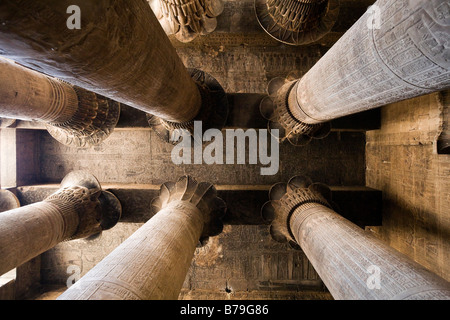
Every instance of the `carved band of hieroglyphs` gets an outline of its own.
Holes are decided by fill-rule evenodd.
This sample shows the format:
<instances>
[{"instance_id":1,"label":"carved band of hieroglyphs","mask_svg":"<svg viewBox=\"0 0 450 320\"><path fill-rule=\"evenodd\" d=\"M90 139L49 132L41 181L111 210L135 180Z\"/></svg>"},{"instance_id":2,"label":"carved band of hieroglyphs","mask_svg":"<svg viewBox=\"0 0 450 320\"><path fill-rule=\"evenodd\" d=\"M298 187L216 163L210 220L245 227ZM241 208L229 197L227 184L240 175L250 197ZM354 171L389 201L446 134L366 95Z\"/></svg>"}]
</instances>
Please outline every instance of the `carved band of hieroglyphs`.
<instances>
[{"instance_id":1,"label":"carved band of hieroglyphs","mask_svg":"<svg viewBox=\"0 0 450 320\"><path fill-rule=\"evenodd\" d=\"M39 120L47 122L63 123L71 118L74 114L78 108L78 98L73 88L69 85L65 83L58 80L54 80L46 76L45 79L49 84L51 89L49 103L47 112L41 116Z\"/></svg>"}]
</instances>

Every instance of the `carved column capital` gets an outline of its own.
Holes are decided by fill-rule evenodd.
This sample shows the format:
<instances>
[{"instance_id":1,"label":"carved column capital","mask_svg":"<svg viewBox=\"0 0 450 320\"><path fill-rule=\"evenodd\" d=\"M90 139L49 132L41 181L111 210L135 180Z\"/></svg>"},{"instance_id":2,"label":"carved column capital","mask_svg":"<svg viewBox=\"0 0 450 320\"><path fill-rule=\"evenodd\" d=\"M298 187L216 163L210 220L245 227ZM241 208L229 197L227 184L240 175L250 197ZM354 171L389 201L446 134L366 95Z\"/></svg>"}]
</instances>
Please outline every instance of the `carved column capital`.
<instances>
[{"instance_id":1,"label":"carved column capital","mask_svg":"<svg viewBox=\"0 0 450 320\"><path fill-rule=\"evenodd\" d=\"M334 25L339 15L339 0L255 0L255 10L258 21L262 28L272 37L281 42L292 45L305 45L317 41L329 32Z\"/></svg>"},{"instance_id":2,"label":"carved column capital","mask_svg":"<svg viewBox=\"0 0 450 320\"><path fill-rule=\"evenodd\" d=\"M119 200L111 193L107 191L103 191L97 179L89 173L84 171L72 171L61 182L60 189L45 199L43 202L52 203L58 207L64 220L71 214L65 214L74 211L78 217L78 225L75 233L65 235L67 240L87 237L111 228L119 221L122 209Z\"/></svg>"},{"instance_id":3,"label":"carved column capital","mask_svg":"<svg viewBox=\"0 0 450 320\"><path fill-rule=\"evenodd\" d=\"M201 96L201 106L199 112L189 121L180 123L168 121L151 114L147 114L147 118L149 125L163 141L176 144L180 141L180 129L185 130L193 134L194 126L194 121L201 121L203 132L211 128L223 129L228 116L228 101L225 91L217 80L209 74L201 70L189 67L188 71L192 79L196 85Z\"/></svg>"},{"instance_id":4,"label":"carved column capital","mask_svg":"<svg viewBox=\"0 0 450 320\"><path fill-rule=\"evenodd\" d=\"M73 88L78 98L78 107L73 115L69 120L62 122L52 122L46 123L46 127L51 136L61 143L65 145L80 147L88 147L100 144L104 140L111 134L118 122L120 114L120 104L114 101L95 93L74 86Z\"/></svg>"},{"instance_id":5,"label":"carved column capital","mask_svg":"<svg viewBox=\"0 0 450 320\"><path fill-rule=\"evenodd\" d=\"M262 116L268 120L268 129L271 133L274 128L280 131L278 137L281 142L287 140L292 144L298 146L306 145L313 139L323 139L331 132L331 126L329 122L313 124L309 124L301 121L293 115L289 108L289 98L292 91L299 80L290 81L286 78L277 77L271 80L268 85L268 96L263 99L260 104L260 111Z\"/></svg>"},{"instance_id":6,"label":"carved column capital","mask_svg":"<svg viewBox=\"0 0 450 320\"><path fill-rule=\"evenodd\" d=\"M217 235L221 233L223 228L222 218L226 212L226 205L224 201L217 196L217 192L215 188L212 184L205 182L198 183L196 180L189 176L182 176L175 182L167 182L161 185L160 190L160 195L152 201L152 210L154 214L167 207L172 204L180 205L180 202L185 202L196 207L202 215L204 225L200 241L203 243L208 237Z\"/></svg>"},{"instance_id":7,"label":"carved column capital","mask_svg":"<svg viewBox=\"0 0 450 320\"><path fill-rule=\"evenodd\" d=\"M0 127L11 126L14 118L29 121L38 121L44 123L49 133L62 144L78 147L87 147L98 144L110 135L118 121L120 113L120 105L116 102L84 89L72 85L66 82L24 67L10 60L0 59L0 76L2 83L0 90L0 116L10 119L6 121L1 117Z\"/></svg>"},{"instance_id":8,"label":"carved column capital","mask_svg":"<svg viewBox=\"0 0 450 320\"><path fill-rule=\"evenodd\" d=\"M161 25L167 34L174 34L177 39L182 42L190 42L199 35L205 35L214 31L217 25L217 21L216 17L223 12L223 5L222 0L148 0Z\"/></svg>"},{"instance_id":9,"label":"carved column capital","mask_svg":"<svg viewBox=\"0 0 450 320\"><path fill-rule=\"evenodd\" d=\"M331 198L331 190L325 184L319 183L313 183L309 177L301 176L295 176L286 183L278 183L272 186L269 192L269 201L265 203L261 209L261 215L264 221L270 225L270 233L273 239L282 243L289 243L293 248L300 249L292 232L290 225L290 219L295 210L303 206L307 207L311 205L318 204L331 208L334 204Z\"/></svg>"}]
</instances>

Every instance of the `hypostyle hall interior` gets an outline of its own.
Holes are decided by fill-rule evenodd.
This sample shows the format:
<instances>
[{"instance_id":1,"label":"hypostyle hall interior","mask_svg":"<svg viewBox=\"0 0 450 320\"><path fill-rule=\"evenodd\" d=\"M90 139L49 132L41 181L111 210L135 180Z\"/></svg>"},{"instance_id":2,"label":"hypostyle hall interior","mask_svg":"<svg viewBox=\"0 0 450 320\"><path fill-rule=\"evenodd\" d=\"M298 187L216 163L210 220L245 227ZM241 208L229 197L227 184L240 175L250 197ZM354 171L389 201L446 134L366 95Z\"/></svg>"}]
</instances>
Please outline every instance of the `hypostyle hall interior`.
<instances>
[{"instance_id":1,"label":"hypostyle hall interior","mask_svg":"<svg viewBox=\"0 0 450 320\"><path fill-rule=\"evenodd\" d=\"M4 0L0 0L0 300L450 300L450 94L450 2L441 0Z\"/></svg>"}]
</instances>

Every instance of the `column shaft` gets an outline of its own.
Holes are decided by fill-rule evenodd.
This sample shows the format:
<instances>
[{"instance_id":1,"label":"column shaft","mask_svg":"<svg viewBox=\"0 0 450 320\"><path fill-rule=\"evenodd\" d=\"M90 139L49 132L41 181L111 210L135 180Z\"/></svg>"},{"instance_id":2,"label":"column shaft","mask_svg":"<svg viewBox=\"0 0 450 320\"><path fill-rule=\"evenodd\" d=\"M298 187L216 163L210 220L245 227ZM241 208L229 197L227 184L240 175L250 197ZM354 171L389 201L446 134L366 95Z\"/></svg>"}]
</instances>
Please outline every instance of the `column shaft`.
<instances>
[{"instance_id":1,"label":"column shaft","mask_svg":"<svg viewBox=\"0 0 450 320\"><path fill-rule=\"evenodd\" d=\"M440 90L450 88L450 61L447 35L450 33L450 19L448 15L448 2L443 0L379 0L364 14L305 76L296 82L289 94L288 107L293 117L302 122L312 124L324 122L344 116Z\"/></svg>"},{"instance_id":2,"label":"column shaft","mask_svg":"<svg viewBox=\"0 0 450 320\"><path fill-rule=\"evenodd\" d=\"M4 117L25 120L35 120L44 122L50 134L62 144L82 147L97 145L109 136L117 124L120 113L120 105L116 102L91 92L16 64L12 61L0 58L0 117Z\"/></svg>"},{"instance_id":3,"label":"column shaft","mask_svg":"<svg viewBox=\"0 0 450 320\"><path fill-rule=\"evenodd\" d=\"M0 213L0 275L22 264L53 247L60 242L68 238L74 234L79 224L79 218L77 213L72 206L59 206L55 203L50 203L45 201Z\"/></svg>"},{"instance_id":4,"label":"column shaft","mask_svg":"<svg viewBox=\"0 0 450 320\"><path fill-rule=\"evenodd\" d=\"M34 0L8 0L0 2L0 38L1 54L32 68L120 102L124 103L172 122L186 122L192 120L199 112L201 105L201 96L196 84L191 78L163 30L147 2L142 0L76 0L69 4L79 6L81 15L81 29L69 29L67 25L70 14L67 13L67 2Z\"/></svg>"},{"instance_id":5,"label":"column shaft","mask_svg":"<svg viewBox=\"0 0 450 320\"><path fill-rule=\"evenodd\" d=\"M450 287L449 283L352 223L325 206L315 203L309 203L300 206L294 212L290 220L290 226L295 239L305 253L335 299L392 299L396 300L411 299L450 299Z\"/></svg>"},{"instance_id":6,"label":"column shaft","mask_svg":"<svg viewBox=\"0 0 450 320\"><path fill-rule=\"evenodd\" d=\"M63 299L104 300L108 299L121 300L132 300L177 299L191 263L196 246L200 238L205 221L201 212L195 205L185 201L173 201L160 211L110 254L58 298Z\"/></svg>"},{"instance_id":7,"label":"column shaft","mask_svg":"<svg viewBox=\"0 0 450 320\"><path fill-rule=\"evenodd\" d=\"M98 181L94 176L84 171L73 171L63 179L59 190L40 202L0 213L0 275L22 264L48 250L60 242L66 240L86 237L113 227L119 219L121 214L121 204L111 192L102 191Z\"/></svg>"},{"instance_id":8,"label":"column shaft","mask_svg":"<svg viewBox=\"0 0 450 320\"><path fill-rule=\"evenodd\" d=\"M72 86L58 80L33 71L17 65L13 62L4 59L0 59L0 116L9 118L25 120L39 120L49 122L58 122L62 123L70 119L75 113L78 107L78 98L76 93Z\"/></svg>"}]
</instances>

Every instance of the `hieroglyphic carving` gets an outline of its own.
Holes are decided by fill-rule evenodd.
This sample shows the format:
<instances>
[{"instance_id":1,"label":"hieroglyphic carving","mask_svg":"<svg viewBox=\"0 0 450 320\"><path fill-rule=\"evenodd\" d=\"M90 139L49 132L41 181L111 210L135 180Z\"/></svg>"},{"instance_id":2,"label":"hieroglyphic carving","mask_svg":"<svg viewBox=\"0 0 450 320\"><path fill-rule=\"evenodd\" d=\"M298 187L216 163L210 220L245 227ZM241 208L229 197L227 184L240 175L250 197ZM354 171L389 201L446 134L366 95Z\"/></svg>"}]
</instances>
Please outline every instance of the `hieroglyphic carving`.
<instances>
[{"instance_id":1,"label":"hieroglyphic carving","mask_svg":"<svg viewBox=\"0 0 450 320\"><path fill-rule=\"evenodd\" d=\"M270 200L262 207L261 212L264 219L271 224L270 232L275 241L282 242L288 242L291 246L302 249L335 299L441 299L450 297L450 283L434 274L335 212L336 205L332 202L330 189L326 185L314 183L307 177L296 176L286 184L282 183L274 184L269 193ZM371 276L377 277L377 286L372 286ZM377 274L371 273L373 269L379 270Z\"/></svg>"},{"instance_id":2,"label":"hieroglyphic carving","mask_svg":"<svg viewBox=\"0 0 450 320\"><path fill-rule=\"evenodd\" d=\"M182 42L189 42L199 35L203 35L208 34L214 31L217 25L216 17L222 13L223 9L222 0L149 0L151 6L166 33L169 34L174 34L177 39Z\"/></svg>"},{"instance_id":3,"label":"hieroglyphic carving","mask_svg":"<svg viewBox=\"0 0 450 320\"><path fill-rule=\"evenodd\" d=\"M366 27L371 16L369 12L362 16L310 71L299 80L291 92L289 104L292 115L297 119L310 124L324 122L347 115L450 87L450 60L447 35L450 29L450 17L447 3L440 1L379 0L376 4L380 9L380 29Z\"/></svg>"},{"instance_id":4,"label":"hieroglyphic carving","mask_svg":"<svg viewBox=\"0 0 450 320\"><path fill-rule=\"evenodd\" d=\"M0 4L1 18L0 42L3 54L22 64L106 97L173 122L181 122L190 121L199 111L201 98L196 86L189 76L177 54L146 1L131 1L119 0L112 2L108 0L85 0L82 5L92 9L83 10L83 23L92 27L69 31L66 25L67 14L58 3L41 2L22 0L18 3L14 1L4 1Z\"/></svg>"},{"instance_id":5,"label":"hieroglyphic carving","mask_svg":"<svg viewBox=\"0 0 450 320\"><path fill-rule=\"evenodd\" d=\"M189 268L197 243L203 237L217 234L222 228L222 224L217 221L225 212L225 206L224 201L217 197L215 188L210 183L198 183L190 177L185 176L180 178L177 182L169 182L161 185L160 196L151 203L155 215L91 270L57 299L118 299L122 300L141 299L176 299L180 291Z\"/></svg>"},{"instance_id":6,"label":"hieroglyphic carving","mask_svg":"<svg viewBox=\"0 0 450 320\"><path fill-rule=\"evenodd\" d=\"M325 206L318 204L308 208L300 207L296 209L291 220L292 230L303 251L304 251L335 299L380 299L385 300L422 299L448 299L450 295L450 284L383 242L355 225ZM375 266L379 271L379 287L373 287L368 285L371 275L371 266Z\"/></svg>"},{"instance_id":7,"label":"hieroglyphic carving","mask_svg":"<svg viewBox=\"0 0 450 320\"><path fill-rule=\"evenodd\" d=\"M118 222L121 212L121 208L119 200L107 191L102 191L100 185L95 177L85 171L73 171L66 176L61 183L60 189L42 201L4 212L0 216L0 253L2 257L0 261L0 274L20 265L55 246L62 241L90 236L112 227Z\"/></svg>"}]
</instances>

